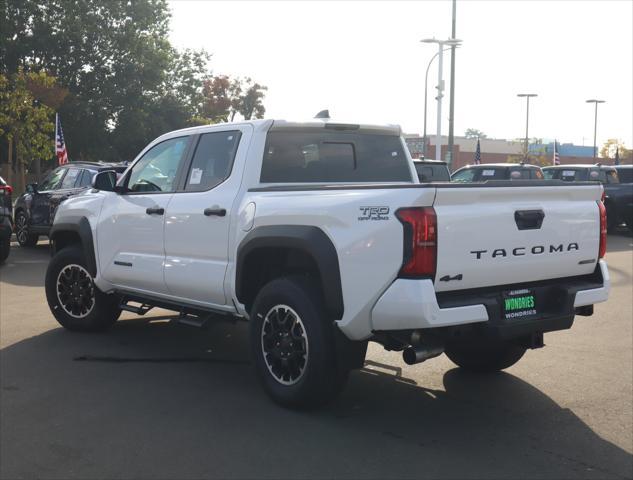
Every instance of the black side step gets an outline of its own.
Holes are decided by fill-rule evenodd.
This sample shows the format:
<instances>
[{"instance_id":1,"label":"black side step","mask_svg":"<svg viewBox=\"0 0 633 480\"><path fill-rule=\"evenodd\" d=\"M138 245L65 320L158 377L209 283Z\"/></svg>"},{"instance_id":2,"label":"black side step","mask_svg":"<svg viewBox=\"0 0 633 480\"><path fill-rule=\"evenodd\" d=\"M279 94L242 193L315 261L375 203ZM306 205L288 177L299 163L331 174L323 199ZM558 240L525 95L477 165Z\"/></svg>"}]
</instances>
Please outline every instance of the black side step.
<instances>
[{"instance_id":1,"label":"black side step","mask_svg":"<svg viewBox=\"0 0 633 480\"><path fill-rule=\"evenodd\" d=\"M153 306L146 304L142 304L139 306L128 305L127 301L122 301L119 306L122 310L134 313L142 316L154 308Z\"/></svg>"},{"instance_id":2,"label":"black side step","mask_svg":"<svg viewBox=\"0 0 633 480\"><path fill-rule=\"evenodd\" d=\"M208 316L201 317L199 316L186 315L182 315L175 319L177 323L193 327L200 328L205 328L209 321L210 317Z\"/></svg>"}]
</instances>

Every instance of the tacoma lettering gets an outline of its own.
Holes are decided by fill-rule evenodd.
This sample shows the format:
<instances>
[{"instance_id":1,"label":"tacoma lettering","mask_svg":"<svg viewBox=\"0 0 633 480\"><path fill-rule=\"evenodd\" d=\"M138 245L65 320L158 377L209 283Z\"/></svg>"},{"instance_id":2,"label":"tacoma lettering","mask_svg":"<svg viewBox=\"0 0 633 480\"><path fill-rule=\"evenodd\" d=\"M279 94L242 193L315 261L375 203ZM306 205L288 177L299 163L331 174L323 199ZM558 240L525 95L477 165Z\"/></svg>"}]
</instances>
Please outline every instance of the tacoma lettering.
<instances>
[{"instance_id":1,"label":"tacoma lettering","mask_svg":"<svg viewBox=\"0 0 633 480\"><path fill-rule=\"evenodd\" d=\"M562 253L566 251L580 250L578 243L573 242L566 245L563 244L546 246L540 245L529 247L516 247L511 250L511 256L525 256L527 251L534 255L538 255L546 253ZM490 256L491 258L504 257L509 256L508 251L502 248L498 248L493 250ZM481 260L488 251L489 250L474 250L469 252L474 255L476 259Z\"/></svg>"}]
</instances>

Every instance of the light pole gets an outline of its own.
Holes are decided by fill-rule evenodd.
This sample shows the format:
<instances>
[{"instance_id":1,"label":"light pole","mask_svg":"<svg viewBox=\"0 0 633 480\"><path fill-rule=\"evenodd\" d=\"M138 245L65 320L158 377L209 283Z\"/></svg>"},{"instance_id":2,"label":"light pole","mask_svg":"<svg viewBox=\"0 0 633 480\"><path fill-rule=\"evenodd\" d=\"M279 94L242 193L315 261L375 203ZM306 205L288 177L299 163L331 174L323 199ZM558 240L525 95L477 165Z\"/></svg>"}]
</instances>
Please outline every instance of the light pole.
<instances>
[{"instance_id":1,"label":"light pole","mask_svg":"<svg viewBox=\"0 0 633 480\"><path fill-rule=\"evenodd\" d=\"M440 52L436 52L430 60L427 66L425 76L424 101L424 117L423 148L423 153L426 158L427 127L427 99L428 95L427 93L428 79L428 75L430 67L432 63L438 56ZM449 49L444 49L445 51Z\"/></svg>"},{"instance_id":2,"label":"light pole","mask_svg":"<svg viewBox=\"0 0 633 480\"><path fill-rule=\"evenodd\" d=\"M518 97L525 97L527 101L526 104L527 108L526 109L526 123L525 146L525 158L527 161L529 149L528 151L529 139L528 131L529 125L529 103L531 97L536 97L538 94L526 93L517 94Z\"/></svg>"},{"instance_id":3,"label":"light pole","mask_svg":"<svg viewBox=\"0 0 633 480\"><path fill-rule=\"evenodd\" d=\"M595 104L594 125L594 131L593 152L593 159L595 163L596 157L596 150L597 146L596 145L597 123L597 108L599 103L605 103L605 101L603 100L594 99L593 99L586 100L586 103L593 103Z\"/></svg>"},{"instance_id":4,"label":"light pole","mask_svg":"<svg viewBox=\"0 0 633 480\"><path fill-rule=\"evenodd\" d=\"M442 76L443 72L443 52L446 45L451 46L455 45L456 46L460 44L462 40L454 39L440 40L434 38L430 39L424 39L420 41L423 43L438 43L438 51L437 55L439 56L438 73L438 83L437 87L438 93L437 99L438 103L437 114L436 152L436 159L441 161L441 112L443 93L444 88Z\"/></svg>"},{"instance_id":5,"label":"light pole","mask_svg":"<svg viewBox=\"0 0 633 480\"><path fill-rule=\"evenodd\" d=\"M454 145L454 108L455 86L455 55L456 45L451 45L451 52L450 81L449 104L449 118L448 147L448 165L449 171L452 170L451 165L453 161ZM451 38L456 38L456 0L453 0L452 5L452 29Z\"/></svg>"}]
</instances>

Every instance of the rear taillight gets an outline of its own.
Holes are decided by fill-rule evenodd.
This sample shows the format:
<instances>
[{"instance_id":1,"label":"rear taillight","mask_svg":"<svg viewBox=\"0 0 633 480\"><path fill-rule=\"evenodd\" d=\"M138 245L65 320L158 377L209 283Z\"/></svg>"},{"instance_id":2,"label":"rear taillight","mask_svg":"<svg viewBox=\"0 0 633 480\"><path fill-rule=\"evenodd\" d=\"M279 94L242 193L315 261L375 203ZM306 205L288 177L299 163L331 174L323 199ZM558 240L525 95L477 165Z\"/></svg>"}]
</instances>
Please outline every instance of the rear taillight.
<instances>
[{"instance_id":1,"label":"rear taillight","mask_svg":"<svg viewBox=\"0 0 633 480\"><path fill-rule=\"evenodd\" d=\"M606 254L607 238L607 215L606 208L603 201L597 202L599 208L600 222L600 231L599 254L599 258L603 258Z\"/></svg>"},{"instance_id":2,"label":"rear taillight","mask_svg":"<svg viewBox=\"0 0 633 480\"><path fill-rule=\"evenodd\" d=\"M8 185L4 185L6 186L0 186L0 190L4 191L5 194L11 195L13 191L12 187Z\"/></svg>"},{"instance_id":3,"label":"rear taillight","mask_svg":"<svg viewBox=\"0 0 633 480\"><path fill-rule=\"evenodd\" d=\"M432 207L413 207L411 208L402 208L396 212L396 216L403 225L404 235L404 252L403 265L399 273L399 277L411 278L434 277L436 269L437 245L437 221L435 212Z\"/></svg>"}]
</instances>

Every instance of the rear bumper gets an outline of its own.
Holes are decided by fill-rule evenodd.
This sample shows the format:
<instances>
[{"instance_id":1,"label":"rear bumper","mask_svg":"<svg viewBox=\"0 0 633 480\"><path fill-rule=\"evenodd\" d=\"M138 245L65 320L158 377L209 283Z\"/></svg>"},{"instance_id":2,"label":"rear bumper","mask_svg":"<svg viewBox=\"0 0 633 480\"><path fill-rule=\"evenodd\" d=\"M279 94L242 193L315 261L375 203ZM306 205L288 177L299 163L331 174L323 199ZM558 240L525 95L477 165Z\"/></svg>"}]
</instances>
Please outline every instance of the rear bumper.
<instances>
[{"instance_id":1,"label":"rear bumper","mask_svg":"<svg viewBox=\"0 0 633 480\"><path fill-rule=\"evenodd\" d=\"M574 277L517 285L508 285L491 288L458 291L436 294L431 280L417 280L399 279L394 282L378 301L372 311L372 325L374 331L412 330L474 325L478 325L502 337L513 337L536 332L559 330L572 327L576 308L608 300L610 285L608 270L605 260L600 260L594 272L589 276ZM543 310L538 317L525 320L507 320L502 317L502 292L518 288L532 288Z\"/></svg>"}]
</instances>

